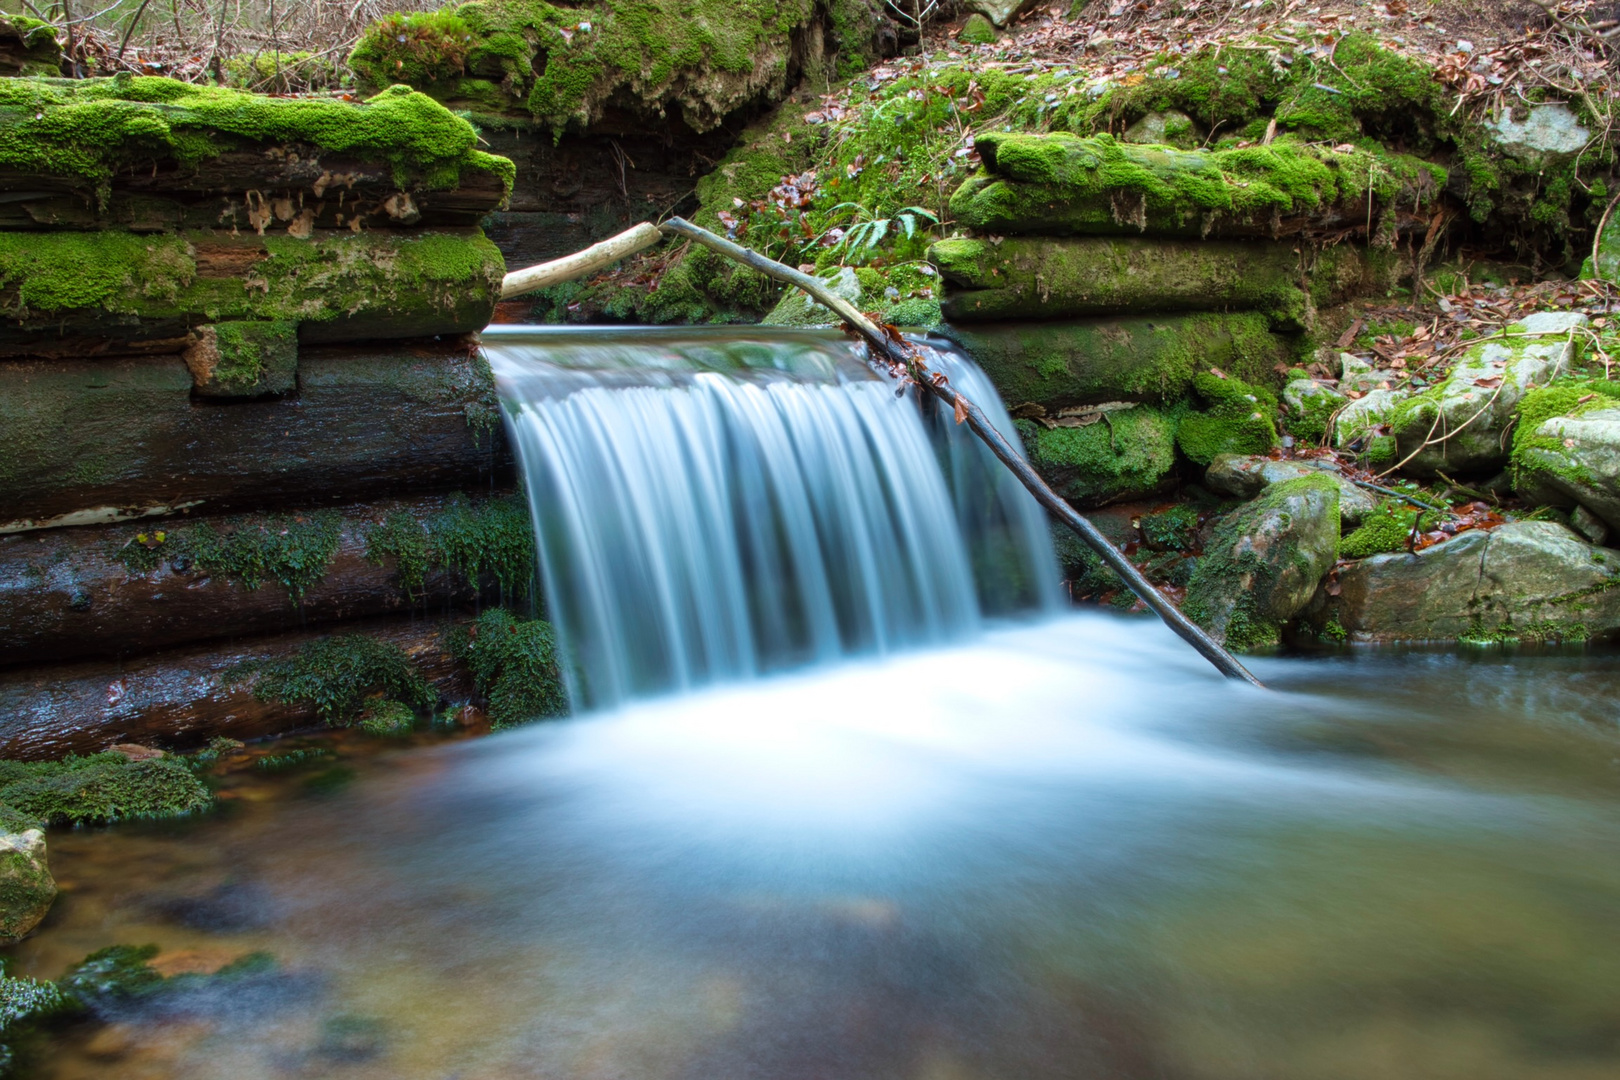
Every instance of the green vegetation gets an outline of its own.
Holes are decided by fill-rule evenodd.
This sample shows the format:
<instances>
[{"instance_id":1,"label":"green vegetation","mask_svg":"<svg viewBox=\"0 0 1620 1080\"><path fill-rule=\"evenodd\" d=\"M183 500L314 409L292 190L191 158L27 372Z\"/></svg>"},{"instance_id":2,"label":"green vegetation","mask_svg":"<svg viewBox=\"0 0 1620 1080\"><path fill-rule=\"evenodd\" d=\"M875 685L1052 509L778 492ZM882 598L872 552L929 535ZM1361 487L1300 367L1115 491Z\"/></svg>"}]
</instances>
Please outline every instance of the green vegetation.
<instances>
[{"instance_id":1,"label":"green vegetation","mask_svg":"<svg viewBox=\"0 0 1620 1080\"><path fill-rule=\"evenodd\" d=\"M255 677L254 694L261 701L310 707L330 726L350 726L367 710L390 700L416 710L431 708L436 697L405 652L396 645L360 633L320 638L301 647L297 653L281 659L243 664L230 673L233 682Z\"/></svg>"},{"instance_id":2,"label":"green vegetation","mask_svg":"<svg viewBox=\"0 0 1620 1080\"><path fill-rule=\"evenodd\" d=\"M1175 423L1169 415L1151 406L1143 405L1106 413L1088 426L1046 428L1022 419L1016 423L1032 464L1064 498L1088 503L1106 502L1123 496L1153 492L1166 481L1175 462Z\"/></svg>"},{"instance_id":3,"label":"green vegetation","mask_svg":"<svg viewBox=\"0 0 1620 1080\"><path fill-rule=\"evenodd\" d=\"M209 521L168 530L137 533L113 553L133 573L149 573L165 560L172 566L187 565L203 573L229 577L252 591L270 580L281 584L296 603L323 578L339 547L342 519L335 511L318 511L306 517L278 515L229 518L217 525Z\"/></svg>"},{"instance_id":4,"label":"green vegetation","mask_svg":"<svg viewBox=\"0 0 1620 1080\"><path fill-rule=\"evenodd\" d=\"M296 388L297 354L297 324L289 321L261 322L221 322L201 330L204 347L188 353L198 391L209 396L242 396L287 392Z\"/></svg>"},{"instance_id":5,"label":"green vegetation","mask_svg":"<svg viewBox=\"0 0 1620 1080\"><path fill-rule=\"evenodd\" d=\"M522 619L498 607L485 612L472 625L455 631L446 642L453 656L471 669L478 692L488 700L492 728L498 730L540 718L564 715L568 708L557 665L555 636L550 624L540 620Z\"/></svg>"},{"instance_id":6,"label":"green vegetation","mask_svg":"<svg viewBox=\"0 0 1620 1080\"><path fill-rule=\"evenodd\" d=\"M483 574L492 574L504 595L518 600L531 594L535 578L535 547L527 501L520 496L472 503L457 497L445 510L422 521L405 512L396 512L366 532L366 558L379 566L393 558L403 591L413 600L421 593L428 573L442 569L456 571L476 586Z\"/></svg>"},{"instance_id":7,"label":"green vegetation","mask_svg":"<svg viewBox=\"0 0 1620 1080\"><path fill-rule=\"evenodd\" d=\"M75 1002L54 983L23 977L13 977L0 974L0 1076L11 1076L19 1062L19 1041L24 1043L40 1024L75 1008Z\"/></svg>"},{"instance_id":8,"label":"green vegetation","mask_svg":"<svg viewBox=\"0 0 1620 1080\"><path fill-rule=\"evenodd\" d=\"M0 74L7 76L56 76L61 74L62 49L53 26L42 20L19 14L0 13L0 45L12 53L16 67L0 69Z\"/></svg>"},{"instance_id":9,"label":"green vegetation","mask_svg":"<svg viewBox=\"0 0 1620 1080\"><path fill-rule=\"evenodd\" d=\"M1155 551L1188 552L1195 546L1195 535L1200 523L1198 512L1190 506L1178 505L1140 517L1139 528L1146 546Z\"/></svg>"},{"instance_id":10,"label":"green vegetation","mask_svg":"<svg viewBox=\"0 0 1620 1080\"><path fill-rule=\"evenodd\" d=\"M467 170L491 171L502 177L509 192L514 172L513 163L477 150L474 128L428 96L393 86L360 104L320 97L284 98L261 96L226 87L199 86L161 77L120 77L71 81L0 80L0 170L79 181L105 201L118 171L167 160L187 169L230 152L267 144L292 144L388 163L401 190L459 187Z\"/></svg>"},{"instance_id":11,"label":"green vegetation","mask_svg":"<svg viewBox=\"0 0 1620 1080\"><path fill-rule=\"evenodd\" d=\"M675 104L689 127L701 133L741 107L782 97L795 62L795 36L809 30L825 12L842 51L836 61L849 74L871 60L872 8L863 0L608 0L563 6L536 0L477 0L435 12L388 16L367 30L348 59L360 79L375 87L405 82L448 102L490 112L522 110L557 133L595 122L610 101L661 118L667 105Z\"/></svg>"},{"instance_id":12,"label":"green vegetation","mask_svg":"<svg viewBox=\"0 0 1620 1080\"><path fill-rule=\"evenodd\" d=\"M1176 430L1176 444L1187 458L1197 464L1206 466L1220 453L1265 454L1277 444L1277 435L1273 420L1277 410L1276 398L1269 390L1232 377L1222 378L1210 372L1200 372L1193 381L1196 398L1207 407L1182 416Z\"/></svg>"},{"instance_id":13,"label":"green vegetation","mask_svg":"<svg viewBox=\"0 0 1620 1080\"><path fill-rule=\"evenodd\" d=\"M1382 553L1390 553L1407 550L1408 542L1420 512L1390 501L1378 505L1374 512L1366 517L1360 526L1342 539L1339 548L1339 557L1345 559L1359 559ZM1431 513L1423 513L1424 523L1432 526L1435 516Z\"/></svg>"},{"instance_id":14,"label":"green vegetation","mask_svg":"<svg viewBox=\"0 0 1620 1080\"><path fill-rule=\"evenodd\" d=\"M1615 408L1620 402L1620 383L1599 379L1559 379L1545 388L1530 390L1519 403L1513 437L1511 464L1515 486L1523 489L1533 484L1536 474L1551 471L1560 472L1576 483L1590 485L1597 479L1567 460L1561 441L1557 437L1540 435L1539 428L1549 420L1561 416L1575 417L1590 411Z\"/></svg>"},{"instance_id":15,"label":"green vegetation","mask_svg":"<svg viewBox=\"0 0 1620 1080\"><path fill-rule=\"evenodd\" d=\"M133 761L119 753L107 752L83 757L70 756L59 761L25 762L0 759L0 802L38 824L89 824L136 818L158 818L179 816L210 807L213 796L185 763L170 756Z\"/></svg>"}]
</instances>

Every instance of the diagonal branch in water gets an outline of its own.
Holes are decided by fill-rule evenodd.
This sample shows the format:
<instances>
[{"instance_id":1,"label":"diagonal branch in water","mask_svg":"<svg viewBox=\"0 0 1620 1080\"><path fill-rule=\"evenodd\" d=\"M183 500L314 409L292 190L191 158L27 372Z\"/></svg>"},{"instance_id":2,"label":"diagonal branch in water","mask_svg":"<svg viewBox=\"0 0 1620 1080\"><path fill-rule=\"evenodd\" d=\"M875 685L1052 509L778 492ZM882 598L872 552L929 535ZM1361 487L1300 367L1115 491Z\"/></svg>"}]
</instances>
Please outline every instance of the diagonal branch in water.
<instances>
[{"instance_id":1,"label":"diagonal branch in water","mask_svg":"<svg viewBox=\"0 0 1620 1080\"><path fill-rule=\"evenodd\" d=\"M958 422L966 422L973 431L1049 512L1057 516L1107 563L1145 604L1226 677L1262 685L1236 658L1193 622L1150 583L1098 529L1052 490L975 403L952 388L943 374L929 371L914 347L897 334L879 327L850 303L830 291L821 281L679 218L669 218L660 227L666 235L685 237L773 278L803 290L831 310L867 342L874 357L881 358L895 375L902 373L952 408Z\"/></svg>"}]
</instances>

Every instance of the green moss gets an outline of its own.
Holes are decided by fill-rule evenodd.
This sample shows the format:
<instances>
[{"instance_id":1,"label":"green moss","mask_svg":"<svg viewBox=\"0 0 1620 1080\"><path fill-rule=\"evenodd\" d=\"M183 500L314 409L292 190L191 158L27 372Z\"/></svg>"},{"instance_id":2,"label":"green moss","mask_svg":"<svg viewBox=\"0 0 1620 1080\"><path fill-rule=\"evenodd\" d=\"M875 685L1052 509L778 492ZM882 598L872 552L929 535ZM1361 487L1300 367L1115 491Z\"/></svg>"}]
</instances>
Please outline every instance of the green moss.
<instances>
[{"instance_id":1,"label":"green moss","mask_svg":"<svg viewBox=\"0 0 1620 1080\"><path fill-rule=\"evenodd\" d=\"M11 55L15 68L0 71L4 76L55 76L61 74L63 54L55 26L42 20L24 15L0 13L0 47L4 47Z\"/></svg>"},{"instance_id":2,"label":"green moss","mask_svg":"<svg viewBox=\"0 0 1620 1080\"><path fill-rule=\"evenodd\" d=\"M12 1076L25 1054L28 1042L39 1025L76 1008L74 1000L53 983L22 977L0 976L0 1076Z\"/></svg>"},{"instance_id":3,"label":"green moss","mask_svg":"<svg viewBox=\"0 0 1620 1080\"><path fill-rule=\"evenodd\" d=\"M965 44L976 45L994 44L998 39L998 35L992 23L982 14L975 13L970 15L956 37Z\"/></svg>"},{"instance_id":4,"label":"green moss","mask_svg":"<svg viewBox=\"0 0 1620 1080\"><path fill-rule=\"evenodd\" d=\"M478 692L489 701L488 713L494 729L498 730L537 719L563 715L569 710L558 672L554 631L545 621L518 618L502 608L487 610L470 626L453 632L446 643L454 656L471 669Z\"/></svg>"},{"instance_id":5,"label":"green moss","mask_svg":"<svg viewBox=\"0 0 1620 1080\"><path fill-rule=\"evenodd\" d=\"M1144 541L1149 548L1158 551L1187 552L1195 546L1195 535L1200 523L1199 513L1190 506L1176 505L1163 510L1140 517L1139 527Z\"/></svg>"},{"instance_id":6,"label":"green moss","mask_svg":"<svg viewBox=\"0 0 1620 1080\"><path fill-rule=\"evenodd\" d=\"M1344 559L1359 559L1378 554L1405 551L1419 512L1396 503L1380 503L1373 512L1365 517L1361 525L1342 539L1338 555ZM1424 528L1434 524L1434 514L1424 513Z\"/></svg>"},{"instance_id":7,"label":"green moss","mask_svg":"<svg viewBox=\"0 0 1620 1080\"><path fill-rule=\"evenodd\" d=\"M296 389L297 351L297 324L291 321L259 322L236 321L213 324L209 329L212 333L212 346L218 358L205 384L198 387L199 392L214 396L241 396L265 393L281 393Z\"/></svg>"},{"instance_id":8,"label":"green moss","mask_svg":"<svg viewBox=\"0 0 1620 1080\"><path fill-rule=\"evenodd\" d=\"M357 42L349 57L349 66L374 86L385 86L395 83L424 87L445 83L464 74L469 53L476 43L470 25L451 8L434 11L388 14L367 28Z\"/></svg>"},{"instance_id":9,"label":"green moss","mask_svg":"<svg viewBox=\"0 0 1620 1080\"><path fill-rule=\"evenodd\" d=\"M1089 426L1048 429L1027 421L1016 421L1031 463L1064 498L1089 503L1104 502L1127 495L1148 493L1162 486L1175 463L1174 422L1163 411L1145 405L1109 413Z\"/></svg>"},{"instance_id":10,"label":"green moss","mask_svg":"<svg viewBox=\"0 0 1620 1080\"><path fill-rule=\"evenodd\" d=\"M409 734L415 726L416 716L411 707L399 701L385 700L370 705L361 713L356 726L369 734L385 736Z\"/></svg>"},{"instance_id":11,"label":"green moss","mask_svg":"<svg viewBox=\"0 0 1620 1080\"><path fill-rule=\"evenodd\" d=\"M518 497L472 503L458 497L443 511L421 521L404 512L397 512L366 531L366 558L378 565L392 558L404 590L413 600L422 590L427 574L438 569L453 570L475 585L486 572L494 577L504 594L518 600L530 594L535 576L535 552L531 521L525 499Z\"/></svg>"},{"instance_id":12,"label":"green moss","mask_svg":"<svg viewBox=\"0 0 1620 1080\"><path fill-rule=\"evenodd\" d=\"M340 544L342 520L335 511L319 511L307 516L235 517L219 523L201 522L193 526L137 533L115 549L115 555L132 573L148 573L165 560L172 564L185 559L201 573L229 577L252 591L272 580L282 585L295 602L323 578Z\"/></svg>"},{"instance_id":13,"label":"green moss","mask_svg":"<svg viewBox=\"0 0 1620 1080\"><path fill-rule=\"evenodd\" d=\"M313 707L323 721L332 726L349 726L366 710L385 701L395 701L417 710L433 706L434 694L400 647L359 633L320 638L303 646L296 654L282 659L240 666L232 672L233 681L255 676L254 693L260 701Z\"/></svg>"},{"instance_id":14,"label":"green moss","mask_svg":"<svg viewBox=\"0 0 1620 1080\"><path fill-rule=\"evenodd\" d=\"M1269 390L1231 377L1223 379L1208 372L1201 372L1193 378L1194 388L1198 401L1206 407L1182 415L1176 429L1176 444L1183 454L1194 463L1207 466L1218 454L1266 454L1277 444L1277 435L1273 420L1277 410L1276 398Z\"/></svg>"},{"instance_id":15,"label":"green moss","mask_svg":"<svg viewBox=\"0 0 1620 1080\"><path fill-rule=\"evenodd\" d=\"M1344 406L1346 400L1333 394L1321 393L1299 394L1300 407L1288 409L1283 423L1288 433L1301 443L1322 445L1327 442L1332 420L1336 412Z\"/></svg>"},{"instance_id":16,"label":"green moss","mask_svg":"<svg viewBox=\"0 0 1620 1080\"><path fill-rule=\"evenodd\" d=\"M494 170L509 182L514 174L511 162L477 151L474 128L429 97L403 86L391 87L360 104L332 98L264 97L225 87L202 86L159 77L119 77L111 79L58 80L0 80L0 168L27 175L57 177L81 183L105 200L117 172L166 160L186 168L230 152L265 144L295 144L391 165L400 188L450 188L461 184L463 170Z\"/></svg>"},{"instance_id":17,"label":"green moss","mask_svg":"<svg viewBox=\"0 0 1620 1080\"><path fill-rule=\"evenodd\" d=\"M335 87L343 80L336 64L326 56L301 50L287 51L268 49L251 55L241 54L226 58L220 67L225 85L244 90L285 93Z\"/></svg>"},{"instance_id":18,"label":"green moss","mask_svg":"<svg viewBox=\"0 0 1620 1080\"><path fill-rule=\"evenodd\" d=\"M1374 149L1338 149L1283 138L1269 145L1192 152L1117 142L1111 135L988 133L977 140L985 171L961 187L950 201L951 215L972 228L993 231L1037 231L1048 235L1068 233L1137 233L1200 237L1222 230L1224 221L1246 226L1267 223L1274 215L1301 216L1335 207L1366 204L1370 193L1377 206L1421 207L1435 201L1446 182L1446 170L1415 158Z\"/></svg>"},{"instance_id":19,"label":"green moss","mask_svg":"<svg viewBox=\"0 0 1620 1080\"><path fill-rule=\"evenodd\" d=\"M1532 483L1536 474L1552 470L1563 472L1574 482L1589 485L1600 480L1564 460L1564 449L1558 437L1540 435L1538 429L1548 420L1562 416L1578 416L1585 412L1616 407L1620 399L1620 383L1599 379L1559 379L1547 387L1528 391L1519 403L1513 437L1511 464L1515 485L1523 487ZM1551 455L1556 464L1538 451Z\"/></svg>"},{"instance_id":20,"label":"green moss","mask_svg":"<svg viewBox=\"0 0 1620 1080\"><path fill-rule=\"evenodd\" d=\"M134 818L173 817L204 809L212 804L212 795L182 761L169 757L132 761L119 753L107 752L84 757L71 756L59 761L34 762L0 761L0 802L43 824L87 824Z\"/></svg>"}]
</instances>

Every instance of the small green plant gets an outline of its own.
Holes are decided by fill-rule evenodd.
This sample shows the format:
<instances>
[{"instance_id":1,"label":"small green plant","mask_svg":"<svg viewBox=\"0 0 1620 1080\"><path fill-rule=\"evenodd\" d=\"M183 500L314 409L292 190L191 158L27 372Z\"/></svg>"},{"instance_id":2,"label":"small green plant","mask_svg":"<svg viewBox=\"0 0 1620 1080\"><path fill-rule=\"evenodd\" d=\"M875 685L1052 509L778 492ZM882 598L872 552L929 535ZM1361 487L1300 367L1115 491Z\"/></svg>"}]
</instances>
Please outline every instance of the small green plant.
<instances>
[{"instance_id":1,"label":"small green plant","mask_svg":"<svg viewBox=\"0 0 1620 1080\"><path fill-rule=\"evenodd\" d=\"M415 725L416 715L410 707L399 701L383 700L370 705L361 715L356 726L369 734L390 736L410 733Z\"/></svg>"},{"instance_id":2,"label":"small green plant","mask_svg":"<svg viewBox=\"0 0 1620 1080\"><path fill-rule=\"evenodd\" d=\"M219 523L204 522L170 531L139 532L113 553L131 573L149 573L165 560L172 566L192 565L199 572L233 578L251 591L272 580L282 585L296 603L324 577L341 540L341 517L334 511L322 511L309 515L229 518Z\"/></svg>"},{"instance_id":3,"label":"small green plant","mask_svg":"<svg viewBox=\"0 0 1620 1080\"><path fill-rule=\"evenodd\" d=\"M303 646L295 655L278 660L241 665L232 674L233 681L257 675L254 692L261 701L312 706L323 721L332 726L352 725L374 698L395 701L408 707L424 709L433 706L435 696L403 650L397 646L359 633L320 638Z\"/></svg>"},{"instance_id":4,"label":"small green plant","mask_svg":"<svg viewBox=\"0 0 1620 1080\"><path fill-rule=\"evenodd\" d=\"M486 571L494 576L504 595L520 600L531 592L535 574L535 552L532 526L526 501L520 498L486 500L476 503L457 497L444 510L422 521L403 511L393 513L366 532L366 558L377 566L393 558L403 591L413 600L422 593L428 574L439 569L455 570L475 586Z\"/></svg>"},{"instance_id":5,"label":"small green plant","mask_svg":"<svg viewBox=\"0 0 1620 1080\"><path fill-rule=\"evenodd\" d=\"M828 254L841 256L845 260L859 263L871 258L876 252L880 243L893 231L907 240L914 239L919 230L919 222L923 231L939 222L936 214L920 206L906 206L889 217L877 217L859 203L843 202L834 206L828 213L829 219L838 220L842 212L853 211L858 215L856 222L847 228L835 227L822 234L819 240Z\"/></svg>"},{"instance_id":6,"label":"small green plant","mask_svg":"<svg viewBox=\"0 0 1620 1080\"><path fill-rule=\"evenodd\" d=\"M554 632L549 624L541 620L522 619L501 608L487 610L471 626L453 631L448 643L452 655L471 669L477 691L488 699L492 728L498 730L539 718L566 714L567 702L560 682Z\"/></svg>"}]
</instances>

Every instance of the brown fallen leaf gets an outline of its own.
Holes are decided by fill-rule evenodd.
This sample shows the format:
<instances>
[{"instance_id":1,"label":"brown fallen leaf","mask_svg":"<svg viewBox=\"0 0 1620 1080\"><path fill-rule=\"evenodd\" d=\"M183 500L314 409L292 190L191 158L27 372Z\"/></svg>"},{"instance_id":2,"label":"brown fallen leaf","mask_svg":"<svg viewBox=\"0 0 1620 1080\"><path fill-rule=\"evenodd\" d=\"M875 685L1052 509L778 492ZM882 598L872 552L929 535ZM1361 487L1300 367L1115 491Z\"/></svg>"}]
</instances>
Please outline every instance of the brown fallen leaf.
<instances>
[{"instance_id":1,"label":"brown fallen leaf","mask_svg":"<svg viewBox=\"0 0 1620 1080\"><path fill-rule=\"evenodd\" d=\"M963 394L957 393L955 400L954 415L955 423L959 425L963 423L968 417L967 402Z\"/></svg>"}]
</instances>

